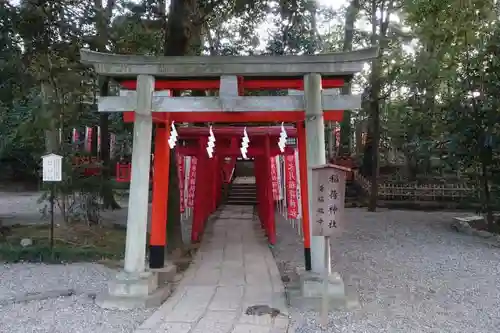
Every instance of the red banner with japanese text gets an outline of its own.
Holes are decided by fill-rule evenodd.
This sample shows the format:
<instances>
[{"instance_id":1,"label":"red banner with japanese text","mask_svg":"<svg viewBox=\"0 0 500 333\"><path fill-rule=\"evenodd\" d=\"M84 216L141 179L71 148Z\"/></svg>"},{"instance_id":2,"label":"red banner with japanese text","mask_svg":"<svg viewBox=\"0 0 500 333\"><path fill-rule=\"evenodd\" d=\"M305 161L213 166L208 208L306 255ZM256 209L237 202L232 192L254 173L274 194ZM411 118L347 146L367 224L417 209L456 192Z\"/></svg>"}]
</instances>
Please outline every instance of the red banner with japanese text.
<instances>
[{"instance_id":1,"label":"red banner with japanese text","mask_svg":"<svg viewBox=\"0 0 500 333\"><path fill-rule=\"evenodd\" d=\"M298 219L298 212L297 189L297 171L295 159L295 155L286 155L285 160L285 176L287 204L287 212L288 218L293 219Z\"/></svg>"},{"instance_id":2,"label":"red banner with japanese text","mask_svg":"<svg viewBox=\"0 0 500 333\"><path fill-rule=\"evenodd\" d=\"M188 193L188 198L187 207L191 208L194 207L194 201L196 181L197 160L197 158L193 156L194 157L191 157L189 174Z\"/></svg>"},{"instance_id":3,"label":"red banner with japanese text","mask_svg":"<svg viewBox=\"0 0 500 333\"><path fill-rule=\"evenodd\" d=\"M93 131L92 127L86 127L85 130L85 136L84 147L85 151L90 152L91 152L92 148L92 137Z\"/></svg>"},{"instance_id":4,"label":"red banner with japanese text","mask_svg":"<svg viewBox=\"0 0 500 333\"><path fill-rule=\"evenodd\" d=\"M278 176L276 162L276 157L271 157L270 159L271 175L272 191L273 199L274 201L278 201L279 199Z\"/></svg>"},{"instance_id":5,"label":"red banner with japanese text","mask_svg":"<svg viewBox=\"0 0 500 333\"><path fill-rule=\"evenodd\" d=\"M180 197L180 211L182 214L185 210L185 190L184 186L185 182L185 165L184 156L181 155L177 152L176 151L177 165L178 174Z\"/></svg>"}]
</instances>

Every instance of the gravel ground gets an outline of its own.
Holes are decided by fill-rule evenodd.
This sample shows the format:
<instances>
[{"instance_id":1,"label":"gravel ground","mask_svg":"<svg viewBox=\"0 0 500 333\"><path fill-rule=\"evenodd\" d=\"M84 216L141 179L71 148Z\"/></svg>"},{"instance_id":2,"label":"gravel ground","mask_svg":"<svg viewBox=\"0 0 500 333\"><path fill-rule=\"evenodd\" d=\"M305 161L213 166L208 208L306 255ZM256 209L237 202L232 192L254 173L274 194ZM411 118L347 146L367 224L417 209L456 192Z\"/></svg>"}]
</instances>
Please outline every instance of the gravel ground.
<instances>
[{"instance_id":1,"label":"gravel ground","mask_svg":"<svg viewBox=\"0 0 500 333\"><path fill-rule=\"evenodd\" d=\"M112 333L131 332L142 322L152 314L153 310L116 311L104 310L95 305L92 300L86 294L101 292L107 288L107 281L114 276L116 272L101 265L93 264L49 265L33 264L0 265L0 299L4 299L9 297L28 292L38 292L42 291L72 289L76 290L77 295L73 296L0 306L0 332L17 333L50 333L84 332L101 333Z\"/></svg>"},{"instance_id":2,"label":"gravel ground","mask_svg":"<svg viewBox=\"0 0 500 333\"><path fill-rule=\"evenodd\" d=\"M88 295L105 291L107 287L107 282L115 276L116 271L97 264L46 265L40 264L18 264L6 265L0 263L0 300L32 292L45 292L55 290L74 289L77 295L65 297L0 306L0 332L13 333L66 333L70 332L75 333L112 333L131 332L153 313L155 309L127 311L115 311L105 310L95 305ZM34 192L0 192L0 221L6 225L13 224L20 224L43 223L39 210L41 205L36 202L41 194ZM104 219L126 222L127 209L104 213ZM186 222L184 226L185 242L190 240L190 223ZM122 202L122 206L126 206L126 202Z\"/></svg>"},{"instance_id":3,"label":"gravel ground","mask_svg":"<svg viewBox=\"0 0 500 333\"><path fill-rule=\"evenodd\" d=\"M332 242L333 270L341 272L347 284L352 284L360 294L361 308L353 311L331 313L328 332L377 333L385 332L424 333L479 333L500 332L500 249L487 245L482 239L457 233L450 228L451 217L464 214L445 212L385 211L370 213L362 209L347 209L350 227L347 231ZM299 239L288 223L278 223L278 243L274 250L277 262L287 262L292 265L303 265L303 250ZM313 312L306 313L291 308L292 318L297 333L318 332L318 314Z\"/></svg>"}]
</instances>

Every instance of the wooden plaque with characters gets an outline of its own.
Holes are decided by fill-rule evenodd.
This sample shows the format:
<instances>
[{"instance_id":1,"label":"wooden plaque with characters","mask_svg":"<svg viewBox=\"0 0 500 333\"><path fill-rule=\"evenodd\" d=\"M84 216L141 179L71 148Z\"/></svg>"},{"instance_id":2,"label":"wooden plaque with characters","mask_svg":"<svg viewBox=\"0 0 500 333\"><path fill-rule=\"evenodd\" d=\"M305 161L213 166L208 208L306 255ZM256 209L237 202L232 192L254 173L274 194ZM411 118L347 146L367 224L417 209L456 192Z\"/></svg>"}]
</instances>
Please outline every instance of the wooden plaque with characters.
<instances>
[{"instance_id":1,"label":"wooden plaque with characters","mask_svg":"<svg viewBox=\"0 0 500 333\"><path fill-rule=\"evenodd\" d=\"M312 175L313 185L312 183L313 194L311 199L312 203L311 207L312 217L311 223L313 236L332 236L340 232L345 222L344 212L346 179L347 173L351 171L349 168L331 164L327 164L312 168Z\"/></svg>"}]
</instances>

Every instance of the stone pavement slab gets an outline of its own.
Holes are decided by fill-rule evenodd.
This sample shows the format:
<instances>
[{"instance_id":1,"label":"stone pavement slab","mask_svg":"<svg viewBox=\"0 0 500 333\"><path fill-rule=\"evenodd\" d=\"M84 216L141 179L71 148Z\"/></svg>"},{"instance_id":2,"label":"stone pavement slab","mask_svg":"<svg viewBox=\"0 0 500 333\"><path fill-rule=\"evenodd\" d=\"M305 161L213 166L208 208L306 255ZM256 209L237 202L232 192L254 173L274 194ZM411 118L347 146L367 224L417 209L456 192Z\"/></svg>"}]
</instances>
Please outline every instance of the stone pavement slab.
<instances>
[{"instance_id":1,"label":"stone pavement slab","mask_svg":"<svg viewBox=\"0 0 500 333\"><path fill-rule=\"evenodd\" d=\"M284 288L280 275L264 234L260 227L260 222L252 217L252 207L244 206L227 206L222 209L221 216L232 218L219 218L206 233L196 256L173 295L148 319L137 329L135 333L200 333L204 332L217 333L287 333L289 326L289 318ZM250 311L254 314L246 314L248 308L256 306L264 311ZM269 309L279 309L279 314L269 314Z\"/></svg>"}]
</instances>

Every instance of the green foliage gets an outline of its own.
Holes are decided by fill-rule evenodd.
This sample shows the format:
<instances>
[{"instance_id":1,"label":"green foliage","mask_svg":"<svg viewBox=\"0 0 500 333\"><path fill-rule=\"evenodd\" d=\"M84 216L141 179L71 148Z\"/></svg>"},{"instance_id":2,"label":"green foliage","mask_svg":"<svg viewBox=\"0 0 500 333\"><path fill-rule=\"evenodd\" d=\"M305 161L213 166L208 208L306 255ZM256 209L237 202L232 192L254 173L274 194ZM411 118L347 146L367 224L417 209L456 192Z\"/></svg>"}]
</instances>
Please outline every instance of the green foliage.
<instances>
[{"instance_id":1,"label":"green foliage","mask_svg":"<svg viewBox=\"0 0 500 333\"><path fill-rule=\"evenodd\" d=\"M380 58L372 63L373 71L367 70L353 80L353 89L366 97L362 110L350 113L354 121L380 119L380 158L388 163L405 163L410 177L439 174L472 174L476 183L500 184L499 159L499 72L500 34L493 0L464 1L352 0L339 9L325 8L310 0L192 0L183 2L190 12L184 19L182 33L189 35L189 54L232 55L261 54L299 54L341 51L349 40L345 23L353 20L352 49L376 45L382 47ZM50 143L50 138L62 127L65 138L73 127L99 125L99 119L95 107L95 97L98 91L94 73L79 64L79 48L83 47L120 53L160 55L165 53L169 17L164 0L117 1L112 8L103 8L93 1L57 0L45 2L25 0L16 5L0 6L0 157L2 174L31 179L38 178L39 158L51 147L65 156L66 179L59 187L60 200L84 193L92 195L99 192L108 180L83 178L69 166L75 152L64 140ZM131 146L130 126L124 125L120 115L110 115L110 127L124 147ZM343 146L352 139L346 116L341 135ZM364 161L372 161L377 149L370 147L366 152ZM261 35L265 24L269 26L267 39ZM254 92L254 94L281 94L285 92ZM111 94L117 93L112 84Z\"/></svg>"},{"instance_id":2,"label":"green foliage","mask_svg":"<svg viewBox=\"0 0 500 333\"><path fill-rule=\"evenodd\" d=\"M17 99L11 102L10 106L4 105L0 107L0 132L2 133L0 145L0 161L8 161L9 163L1 164L4 166L3 175L19 180L25 179L32 180L38 177L37 169L39 164L40 158L45 150L45 144L43 140L44 132L39 122L41 107L41 102L35 91L33 91L23 99Z\"/></svg>"}]
</instances>

